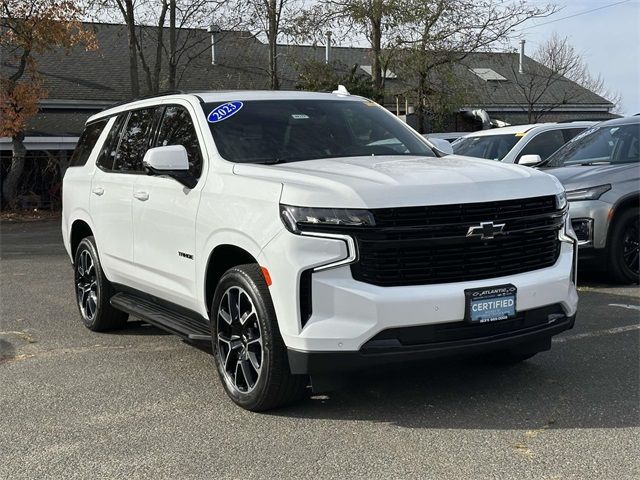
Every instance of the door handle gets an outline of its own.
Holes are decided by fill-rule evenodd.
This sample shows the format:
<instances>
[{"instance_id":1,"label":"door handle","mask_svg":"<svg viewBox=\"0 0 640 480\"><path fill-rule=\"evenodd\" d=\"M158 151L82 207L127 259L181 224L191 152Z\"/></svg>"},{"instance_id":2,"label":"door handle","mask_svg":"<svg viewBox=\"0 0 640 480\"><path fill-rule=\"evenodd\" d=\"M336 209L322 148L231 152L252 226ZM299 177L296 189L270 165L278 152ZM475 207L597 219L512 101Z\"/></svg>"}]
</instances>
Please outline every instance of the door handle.
<instances>
[{"instance_id":1,"label":"door handle","mask_svg":"<svg viewBox=\"0 0 640 480\"><path fill-rule=\"evenodd\" d=\"M135 192L133 196L137 199L141 201L145 201L149 199L149 195L147 192L141 191L137 191L139 192Z\"/></svg>"},{"instance_id":2,"label":"door handle","mask_svg":"<svg viewBox=\"0 0 640 480\"><path fill-rule=\"evenodd\" d=\"M94 194L100 196L104 194L104 188L102 187L95 187L92 191Z\"/></svg>"}]
</instances>

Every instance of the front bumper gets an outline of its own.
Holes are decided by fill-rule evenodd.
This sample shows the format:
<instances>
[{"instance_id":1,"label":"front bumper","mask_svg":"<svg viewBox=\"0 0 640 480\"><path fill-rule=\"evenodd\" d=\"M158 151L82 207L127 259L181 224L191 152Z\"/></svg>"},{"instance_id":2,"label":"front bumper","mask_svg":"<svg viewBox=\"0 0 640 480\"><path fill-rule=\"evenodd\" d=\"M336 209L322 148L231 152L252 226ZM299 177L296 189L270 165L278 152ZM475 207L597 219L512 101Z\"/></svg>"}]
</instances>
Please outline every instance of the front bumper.
<instances>
[{"instance_id":1,"label":"front bumper","mask_svg":"<svg viewBox=\"0 0 640 480\"><path fill-rule=\"evenodd\" d=\"M358 354L367 342L384 330L393 328L456 323L465 317L465 289L511 284L517 287L516 309L519 313L557 304L568 319L576 314L578 298L573 275L575 257L573 243L562 242L559 258L553 266L524 273L482 280L443 284L389 287L378 286L354 280L349 266L344 265L336 268L312 272L311 277L311 316L303 320L304 302L300 302L301 282L304 272L319 266L346 258L348 253L346 244L340 240L298 236L283 230L264 248L259 259L260 264L268 267L273 283L270 290L282 337L288 350L302 354L322 352Z\"/></svg>"},{"instance_id":2,"label":"front bumper","mask_svg":"<svg viewBox=\"0 0 640 480\"><path fill-rule=\"evenodd\" d=\"M290 367L293 374L321 375L331 373L350 372L378 366L410 361L416 361L451 356L475 355L498 350L522 351L529 353L547 350L551 347L551 337L573 327L576 315L568 316L563 313L560 304L519 313L517 319L478 325L471 325L464 322L431 326L411 327L386 330L365 344L358 352L308 352L288 349Z\"/></svg>"},{"instance_id":3,"label":"front bumper","mask_svg":"<svg viewBox=\"0 0 640 480\"><path fill-rule=\"evenodd\" d=\"M613 205L599 200L586 200L569 202L569 211L572 224L578 234L580 227L583 227L586 235L580 237L580 249L586 249L592 248L597 249L601 249L605 248L609 223L609 215Z\"/></svg>"}]
</instances>

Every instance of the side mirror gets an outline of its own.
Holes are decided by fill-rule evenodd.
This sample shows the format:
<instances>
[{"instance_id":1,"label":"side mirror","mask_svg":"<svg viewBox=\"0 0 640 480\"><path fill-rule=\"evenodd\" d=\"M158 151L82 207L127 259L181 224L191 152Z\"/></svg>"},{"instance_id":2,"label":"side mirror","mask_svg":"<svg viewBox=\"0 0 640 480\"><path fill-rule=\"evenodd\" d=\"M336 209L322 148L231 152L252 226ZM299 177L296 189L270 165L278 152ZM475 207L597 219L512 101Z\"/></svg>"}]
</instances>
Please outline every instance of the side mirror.
<instances>
[{"instance_id":1,"label":"side mirror","mask_svg":"<svg viewBox=\"0 0 640 480\"><path fill-rule=\"evenodd\" d=\"M147 151L143 159L143 164L146 168L149 174L158 176L165 175L174 179L190 189L194 188L197 184L197 180L189 171L189 164L187 151L183 145L172 145L152 148Z\"/></svg>"},{"instance_id":2,"label":"side mirror","mask_svg":"<svg viewBox=\"0 0 640 480\"><path fill-rule=\"evenodd\" d=\"M436 138L429 138L427 139L437 150L446 155L450 155L454 153L453 148L450 142L444 139Z\"/></svg>"},{"instance_id":3,"label":"side mirror","mask_svg":"<svg viewBox=\"0 0 640 480\"><path fill-rule=\"evenodd\" d=\"M537 165L541 163L542 161L540 155L534 154L526 154L528 155L524 155L519 159L518 164L520 165L532 167Z\"/></svg>"}]
</instances>

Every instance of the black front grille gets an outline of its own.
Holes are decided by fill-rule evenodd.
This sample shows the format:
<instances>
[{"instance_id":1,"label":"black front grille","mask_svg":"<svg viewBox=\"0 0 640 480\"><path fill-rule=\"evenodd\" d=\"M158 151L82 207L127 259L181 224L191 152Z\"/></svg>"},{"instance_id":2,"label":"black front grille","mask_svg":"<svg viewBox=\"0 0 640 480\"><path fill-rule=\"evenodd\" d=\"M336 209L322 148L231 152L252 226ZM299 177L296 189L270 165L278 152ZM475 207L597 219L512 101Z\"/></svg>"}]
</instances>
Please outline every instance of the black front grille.
<instances>
[{"instance_id":1,"label":"black front grille","mask_svg":"<svg viewBox=\"0 0 640 480\"><path fill-rule=\"evenodd\" d=\"M527 199L466 204L425 207L412 207L372 210L377 225L372 228L353 229L350 233L357 242L359 260L351 266L353 277L357 280L382 286L419 285L476 280L526 272L551 266L557 261L560 249L558 230L562 227L563 212L556 210L554 196ZM505 225L502 234L490 239L467 237L468 228L489 221Z\"/></svg>"}]
</instances>

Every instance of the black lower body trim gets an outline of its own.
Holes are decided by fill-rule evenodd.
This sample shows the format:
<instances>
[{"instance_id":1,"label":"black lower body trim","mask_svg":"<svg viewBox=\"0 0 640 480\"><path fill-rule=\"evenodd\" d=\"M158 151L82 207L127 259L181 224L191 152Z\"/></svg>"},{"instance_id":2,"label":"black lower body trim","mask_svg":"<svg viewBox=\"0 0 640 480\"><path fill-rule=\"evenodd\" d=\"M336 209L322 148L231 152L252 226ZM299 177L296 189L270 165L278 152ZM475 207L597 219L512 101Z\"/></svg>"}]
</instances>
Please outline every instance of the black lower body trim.
<instances>
[{"instance_id":1,"label":"black lower body trim","mask_svg":"<svg viewBox=\"0 0 640 480\"><path fill-rule=\"evenodd\" d=\"M138 296L131 293L120 292L114 295L110 300L112 306L137 317L164 330L192 341L211 341L211 333L209 324L205 319L190 311L168 303L155 301L149 296Z\"/></svg>"},{"instance_id":2,"label":"black lower body trim","mask_svg":"<svg viewBox=\"0 0 640 480\"><path fill-rule=\"evenodd\" d=\"M372 346L365 344L361 350L350 352L305 352L288 348L288 357L292 374L324 374L356 371L377 366L402 362L423 360L451 356L475 355L500 350L526 351L532 353L549 349L551 337L573 327L576 315L569 317L563 314L551 314L545 322L533 326L476 337L430 343L406 345L398 341L380 342ZM522 313L531 315L541 308Z\"/></svg>"}]
</instances>

